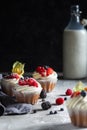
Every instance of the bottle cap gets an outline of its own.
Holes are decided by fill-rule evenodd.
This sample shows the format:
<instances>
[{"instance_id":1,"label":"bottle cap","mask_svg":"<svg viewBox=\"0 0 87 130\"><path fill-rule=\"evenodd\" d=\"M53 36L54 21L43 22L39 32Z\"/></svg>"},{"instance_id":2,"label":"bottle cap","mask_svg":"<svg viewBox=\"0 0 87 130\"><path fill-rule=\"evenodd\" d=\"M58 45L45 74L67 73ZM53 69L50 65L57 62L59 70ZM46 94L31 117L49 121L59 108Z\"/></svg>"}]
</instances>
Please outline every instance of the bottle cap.
<instances>
[{"instance_id":1,"label":"bottle cap","mask_svg":"<svg viewBox=\"0 0 87 130\"><path fill-rule=\"evenodd\" d=\"M71 14L76 15L80 15L80 13L82 13L79 9L79 5L72 5L71 8Z\"/></svg>"}]
</instances>

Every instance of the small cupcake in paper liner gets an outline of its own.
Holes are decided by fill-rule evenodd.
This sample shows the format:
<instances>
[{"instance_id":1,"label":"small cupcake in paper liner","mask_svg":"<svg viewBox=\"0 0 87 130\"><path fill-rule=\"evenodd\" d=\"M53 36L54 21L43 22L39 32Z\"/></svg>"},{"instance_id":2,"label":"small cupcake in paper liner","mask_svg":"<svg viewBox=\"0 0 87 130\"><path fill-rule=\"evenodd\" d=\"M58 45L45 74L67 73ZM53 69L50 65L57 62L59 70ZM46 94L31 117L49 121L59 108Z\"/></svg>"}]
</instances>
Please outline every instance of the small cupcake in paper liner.
<instances>
[{"instance_id":1,"label":"small cupcake in paper liner","mask_svg":"<svg viewBox=\"0 0 87 130\"><path fill-rule=\"evenodd\" d=\"M24 79L20 79L18 83L14 85L13 89L12 90L15 97L17 101L17 102L24 103L28 103L33 104L37 103L38 100L40 96L40 94L42 90L42 88L39 82L38 82L33 78L25 77Z\"/></svg>"},{"instance_id":2,"label":"small cupcake in paper liner","mask_svg":"<svg viewBox=\"0 0 87 130\"><path fill-rule=\"evenodd\" d=\"M14 86L14 84L18 83L19 79L24 77L22 76L24 73L24 64L20 63L22 62L17 61L13 64L12 68L12 72L6 74L2 76L1 83L1 87L2 91L8 95L13 96L12 89Z\"/></svg>"},{"instance_id":3,"label":"small cupcake in paper liner","mask_svg":"<svg viewBox=\"0 0 87 130\"><path fill-rule=\"evenodd\" d=\"M85 87L85 86L82 82L78 82L80 83L76 83L78 84L74 87L73 91L74 89L72 96L71 95L70 99L68 99L66 104L69 114L71 121L72 124L79 127L86 127L87 129L87 87Z\"/></svg>"},{"instance_id":4,"label":"small cupcake in paper liner","mask_svg":"<svg viewBox=\"0 0 87 130\"><path fill-rule=\"evenodd\" d=\"M38 66L34 72L33 73L33 78L35 78L41 85L44 91L45 90L47 92L51 92L55 87L57 83L58 77L57 73L50 67L48 66Z\"/></svg>"}]
</instances>

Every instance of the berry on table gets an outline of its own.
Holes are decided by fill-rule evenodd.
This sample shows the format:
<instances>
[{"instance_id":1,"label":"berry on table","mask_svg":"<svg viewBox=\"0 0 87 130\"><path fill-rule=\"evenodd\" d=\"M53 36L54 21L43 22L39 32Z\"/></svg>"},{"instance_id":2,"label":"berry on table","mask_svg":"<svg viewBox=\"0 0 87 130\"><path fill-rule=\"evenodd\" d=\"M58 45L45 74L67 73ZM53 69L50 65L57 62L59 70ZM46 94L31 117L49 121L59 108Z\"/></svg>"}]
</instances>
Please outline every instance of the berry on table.
<instances>
[{"instance_id":1,"label":"berry on table","mask_svg":"<svg viewBox=\"0 0 87 130\"><path fill-rule=\"evenodd\" d=\"M64 111L64 108L60 108L60 111Z\"/></svg>"},{"instance_id":2,"label":"berry on table","mask_svg":"<svg viewBox=\"0 0 87 130\"><path fill-rule=\"evenodd\" d=\"M57 113L56 109L55 111L50 111L49 115L50 113L50 115L54 114L58 114Z\"/></svg>"},{"instance_id":3,"label":"berry on table","mask_svg":"<svg viewBox=\"0 0 87 130\"><path fill-rule=\"evenodd\" d=\"M71 89L67 89L65 93L67 96L73 95L71 94L73 93Z\"/></svg>"},{"instance_id":4,"label":"berry on table","mask_svg":"<svg viewBox=\"0 0 87 130\"><path fill-rule=\"evenodd\" d=\"M41 106L43 110L47 110L52 107L51 106L51 105L49 101L44 101L46 102L42 102Z\"/></svg>"},{"instance_id":5,"label":"berry on table","mask_svg":"<svg viewBox=\"0 0 87 130\"><path fill-rule=\"evenodd\" d=\"M50 111L49 115L50 114L54 114L53 111Z\"/></svg>"},{"instance_id":6,"label":"berry on table","mask_svg":"<svg viewBox=\"0 0 87 130\"><path fill-rule=\"evenodd\" d=\"M38 110L33 110L33 113L36 113L37 111Z\"/></svg>"},{"instance_id":7,"label":"berry on table","mask_svg":"<svg viewBox=\"0 0 87 130\"><path fill-rule=\"evenodd\" d=\"M67 97L65 97L64 99L66 102L67 98Z\"/></svg>"},{"instance_id":8,"label":"berry on table","mask_svg":"<svg viewBox=\"0 0 87 130\"><path fill-rule=\"evenodd\" d=\"M61 97L56 99L56 104L59 105L63 104L64 102L64 98Z\"/></svg>"},{"instance_id":9,"label":"berry on table","mask_svg":"<svg viewBox=\"0 0 87 130\"><path fill-rule=\"evenodd\" d=\"M54 114L57 114L57 111L55 109Z\"/></svg>"}]
</instances>

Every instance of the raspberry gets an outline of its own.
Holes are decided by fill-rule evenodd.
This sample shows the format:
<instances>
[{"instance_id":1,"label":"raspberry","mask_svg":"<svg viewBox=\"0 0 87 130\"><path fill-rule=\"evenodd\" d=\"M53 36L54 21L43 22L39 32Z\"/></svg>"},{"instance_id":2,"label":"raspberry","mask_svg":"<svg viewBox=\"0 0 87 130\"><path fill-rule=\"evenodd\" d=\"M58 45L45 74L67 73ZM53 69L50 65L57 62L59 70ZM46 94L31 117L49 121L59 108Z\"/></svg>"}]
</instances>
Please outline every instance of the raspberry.
<instances>
[{"instance_id":1,"label":"raspberry","mask_svg":"<svg viewBox=\"0 0 87 130\"><path fill-rule=\"evenodd\" d=\"M18 79L19 77L19 75L15 73L10 73L12 74L5 75L4 78L9 79L13 79L14 78Z\"/></svg>"},{"instance_id":2,"label":"raspberry","mask_svg":"<svg viewBox=\"0 0 87 130\"><path fill-rule=\"evenodd\" d=\"M32 86L38 87L38 85L36 81L32 78L30 78L28 79L28 83L31 87Z\"/></svg>"},{"instance_id":3,"label":"raspberry","mask_svg":"<svg viewBox=\"0 0 87 130\"><path fill-rule=\"evenodd\" d=\"M27 78L23 79L20 79L19 81L19 85L26 85L38 87L38 83L32 78Z\"/></svg>"},{"instance_id":4,"label":"raspberry","mask_svg":"<svg viewBox=\"0 0 87 130\"><path fill-rule=\"evenodd\" d=\"M37 73L38 72L43 76L47 76L53 73L53 69L51 67L45 66L38 66L36 69Z\"/></svg>"},{"instance_id":5,"label":"raspberry","mask_svg":"<svg viewBox=\"0 0 87 130\"><path fill-rule=\"evenodd\" d=\"M18 79L19 77L19 75L15 73L14 72L11 76L14 78Z\"/></svg>"},{"instance_id":6,"label":"raspberry","mask_svg":"<svg viewBox=\"0 0 87 130\"><path fill-rule=\"evenodd\" d=\"M32 84L32 86L38 87L37 81L36 83L35 80Z\"/></svg>"},{"instance_id":7,"label":"raspberry","mask_svg":"<svg viewBox=\"0 0 87 130\"><path fill-rule=\"evenodd\" d=\"M62 97L56 99L56 104L59 105L63 104L64 102L64 98L60 98Z\"/></svg>"},{"instance_id":8,"label":"raspberry","mask_svg":"<svg viewBox=\"0 0 87 130\"><path fill-rule=\"evenodd\" d=\"M21 86L26 85L26 82L23 80L25 79L20 79L18 83L20 84L18 85L23 85Z\"/></svg>"},{"instance_id":9,"label":"raspberry","mask_svg":"<svg viewBox=\"0 0 87 130\"><path fill-rule=\"evenodd\" d=\"M71 89L67 89L65 93L66 93L67 96L73 95L71 94L73 93Z\"/></svg>"},{"instance_id":10,"label":"raspberry","mask_svg":"<svg viewBox=\"0 0 87 130\"><path fill-rule=\"evenodd\" d=\"M46 76L46 69L44 67L40 66L39 65L36 69L36 71L40 73L42 76Z\"/></svg>"},{"instance_id":11,"label":"raspberry","mask_svg":"<svg viewBox=\"0 0 87 130\"><path fill-rule=\"evenodd\" d=\"M49 67L48 69L47 67L47 72L46 70L47 76L53 73L53 69Z\"/></svg>"},{"instance_id":12,"label":"raspberry","mask_svg":"<svg viewBox=\"0 0 87 130\"><path fill-rule=\"evenodd\" d=\"M41 68L41 66L38 66L36 69L37 72L40 72Z\"/></svg>"},{"instance_id":13,"label":"raspberry","mask_svg":"<svg viewBox=\"0 0 87 130\"><path fill-rule=\"evenodd\" d=\"M42 73L40 72L45 72L45 68L40 66L39 65L36 69L37 72Z\"/></svg>"}]
</instances>

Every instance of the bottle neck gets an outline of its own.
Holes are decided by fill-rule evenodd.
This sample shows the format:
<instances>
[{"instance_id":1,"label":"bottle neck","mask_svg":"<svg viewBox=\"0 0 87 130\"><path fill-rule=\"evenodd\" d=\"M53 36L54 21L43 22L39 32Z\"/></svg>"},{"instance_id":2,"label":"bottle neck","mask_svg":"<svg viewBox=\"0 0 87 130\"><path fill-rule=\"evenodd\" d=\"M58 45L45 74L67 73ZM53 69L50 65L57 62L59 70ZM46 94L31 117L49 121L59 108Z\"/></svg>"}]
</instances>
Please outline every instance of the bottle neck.
<instances>
[{"instance_id":1,"label":"bottle neck","mask_svg":"<svg viewBox=\"0 0 87 130\"><path fill-rule=\"evenodd\" d=\"M66 27L65 29L76 29L74 30L78 29L76 30L84 29L84 27L80 22L80 15L76 14L71 14L71 17L69 23Z\"/></svg>"},{"instance_id":2,"label":"bottle neck","mask_svg":"<svg viewBox=\"0 0 87 130\"><path fill-rule=\"evenodd\" d=\"M70 23L71 22L76 23L80 23L80 16L78 15L71 15Z\"/></svg>"},{"instance_id":3,"label":"bottle neck","mask_svg":"<svg viewBox=\"0 0 87 130\"><path fill-rule=\"evenodd\" d=\"M76 6L72 6L71 9L71 17L69 23L65 29L70 30L79 30L84 29L84 27L80 22L80 15L81 11L79 11L79 6L77 4Z\"/></svg>"}]
</instances>

